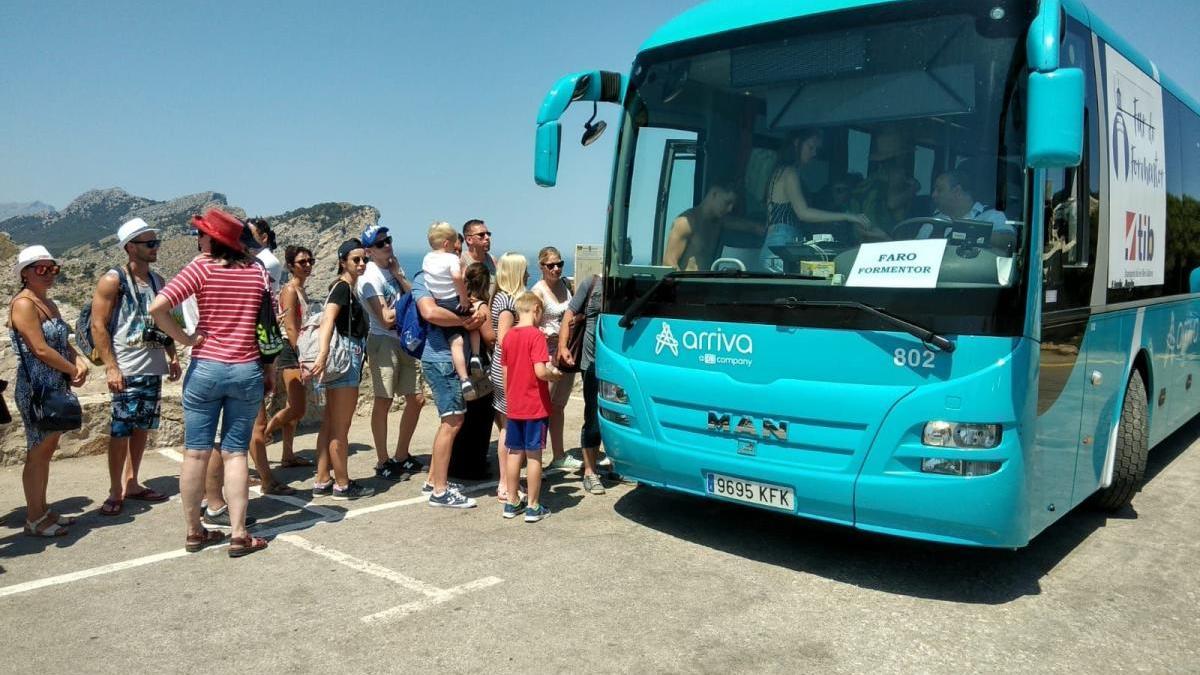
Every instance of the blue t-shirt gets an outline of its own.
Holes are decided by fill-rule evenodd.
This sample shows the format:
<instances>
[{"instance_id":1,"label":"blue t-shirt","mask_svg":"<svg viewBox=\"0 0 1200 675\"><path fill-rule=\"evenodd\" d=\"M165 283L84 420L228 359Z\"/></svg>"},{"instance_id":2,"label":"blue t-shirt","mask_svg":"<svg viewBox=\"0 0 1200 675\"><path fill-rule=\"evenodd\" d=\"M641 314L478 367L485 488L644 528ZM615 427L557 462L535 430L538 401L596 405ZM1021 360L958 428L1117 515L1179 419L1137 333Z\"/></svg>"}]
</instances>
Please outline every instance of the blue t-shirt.
<instances>
[{"instance_id":1,"label":"blue t-shirt","mask_svg":"<svg viewBox=\"0 0 1200 675\"><path fill-rule=\"evenodd\" d=\"M452 362L452 355L445 331L439 326L429 323L424 349L421 358L421 362L436 363ZM424 274L416 274L412 280L412 287L413 299L418 303L418 309L423 298L433 299L425 283Z\"/></svg>"}]
</instances>

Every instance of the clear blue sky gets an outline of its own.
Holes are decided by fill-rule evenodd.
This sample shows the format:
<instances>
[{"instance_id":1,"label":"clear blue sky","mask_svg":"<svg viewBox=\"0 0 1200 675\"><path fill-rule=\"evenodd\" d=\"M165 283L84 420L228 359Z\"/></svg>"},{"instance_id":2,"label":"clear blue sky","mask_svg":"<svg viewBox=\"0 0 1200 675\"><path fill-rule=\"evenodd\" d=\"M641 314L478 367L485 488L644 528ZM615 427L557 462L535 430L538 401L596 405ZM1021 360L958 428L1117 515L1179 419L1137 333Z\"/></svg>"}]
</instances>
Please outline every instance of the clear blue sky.
<instances>
[{"instance_id":1,"label":"clear blue sky","mask_svg":"<svg viewBox=\"0 0 1200 675\"><path fill-rule=\"evenodd\" d=\"M607 0L603 2L271 2L56 2L0 0L0 202L42 200L61 208L85 189L116 186L156 200L215 189L253 214L273 214L327 200L375 204L392 230L411 230L411 248L419 248L428 222L483 217L497 234L496 250L529 250L548 243L601 242L616 131L586 150L574 142L591 109L574 109L567 114L559 188L537 189L532 180L533 122L544 92L561 74L590 67L626 71L639 45L662 23L695 3L688 0ZM1200 98L1200 48L1194 34L1200 23L1200 0L1093 0L1088 4L1192 94ZM600 108L602 118L613 122L616 110Z\"/></svg>"}]
</instances>

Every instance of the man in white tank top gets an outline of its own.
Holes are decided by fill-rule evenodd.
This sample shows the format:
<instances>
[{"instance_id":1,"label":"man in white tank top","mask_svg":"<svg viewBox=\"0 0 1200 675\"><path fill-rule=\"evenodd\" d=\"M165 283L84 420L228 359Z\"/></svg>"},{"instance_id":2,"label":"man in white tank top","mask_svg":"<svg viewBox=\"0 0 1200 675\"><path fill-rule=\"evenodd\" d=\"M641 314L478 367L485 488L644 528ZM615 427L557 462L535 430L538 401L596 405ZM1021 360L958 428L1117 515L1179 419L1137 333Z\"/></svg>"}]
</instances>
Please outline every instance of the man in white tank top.
<instances>
[{"instance_id":1,"label":"man in white tank top","mask_svg":"<svg viewBox=\"0 0 1200 675\"><path fill-rule=\"evenodd\" d=\"M101 509L101 515L114 516L121 513L125 498L152 502L166 501L168 495L140 485L138 474L149 431L158 428L162 376L178 381L181 372L174 344L151 320L147 310L165 281L150 268L156 262L159 243L158 231L139 217L122 224L118 232L119 245L126 255L126 264L120 269L111 269L101 277L93 297L92 335L106 370L106 380L112 396L112 416L108 454L110 492Z\"/></svg>"}]
</instances>

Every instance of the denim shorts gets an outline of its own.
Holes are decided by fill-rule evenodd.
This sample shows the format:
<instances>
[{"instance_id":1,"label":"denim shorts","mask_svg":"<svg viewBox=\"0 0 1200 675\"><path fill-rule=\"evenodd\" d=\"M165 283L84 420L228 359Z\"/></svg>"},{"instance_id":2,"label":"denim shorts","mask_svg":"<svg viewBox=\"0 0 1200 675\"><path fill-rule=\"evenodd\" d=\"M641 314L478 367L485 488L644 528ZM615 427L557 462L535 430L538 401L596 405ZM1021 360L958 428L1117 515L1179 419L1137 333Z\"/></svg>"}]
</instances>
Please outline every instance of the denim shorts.
<instances>
[{"instance_id":1,"label":"denim shorts","mask_svg":"<svg viewBox=\"0 0 1200 675\"><path fill-rule=\"evenodd\" d=\"M184 411L185 449L193 451L208 451L213 449L219 420L221 435L221 448L223 452L246 453L250 442L254 423L263 399L263 374L261 365L255 361L237 364L228 364L206 359L192 359L183 384L182 406Z\"/></svg>"},{"instance_id":2,"label":"denim shorts","mask_svg":"<svg viewBox=\"0 0 1200 675\"><path fill-rule=\"evenodd\" d=\"M545 448L548 425L548 418L529 420L507 420L505 434L505 445L509 453L517 454L527 452L540 452Z\"/></svg>"},{"instance_id":3,"label":"denim shorts","mask_svg":"<svg viewBox=\"0 0 1200 675\"><path fill-rule=\"evenodd\" d=\"M319 383L319 388L327 391L336 388L358 388L361 382L365 357L365 338L356 338L350 337L349 342L351 347L350 352L350 368L343 375L332 381Z\"/></svg>"},{"instance_id":4,"label":"denim shorts","mask_svg":"<svg viewBox=\"0 0 1200 675\"><path fill-rule=\"evenodd\" d=\"M434 362L422 361L422 368L433 395L439 416L443 418L450 416L466 414L466 407L462 392L462 386L452 362Z\"/></svg>"}]
</instances>

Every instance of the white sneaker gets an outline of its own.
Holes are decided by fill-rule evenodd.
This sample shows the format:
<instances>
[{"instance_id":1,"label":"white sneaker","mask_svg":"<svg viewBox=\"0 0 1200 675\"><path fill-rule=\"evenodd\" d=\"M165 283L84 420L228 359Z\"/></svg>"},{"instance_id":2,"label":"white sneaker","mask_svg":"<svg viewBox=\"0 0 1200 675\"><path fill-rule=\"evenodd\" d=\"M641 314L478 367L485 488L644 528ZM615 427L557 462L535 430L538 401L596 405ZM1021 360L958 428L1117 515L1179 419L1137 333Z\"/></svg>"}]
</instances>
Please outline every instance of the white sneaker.
<instances>
[{"instance_id":1,"label":"white sneaker","mask_svg":"<svg viewBox=\"0 0 1200 675\"><path fill-rule=\"evenodd\" d=\"M552 461L545 466L546 470L560 470L569 471L581 469L583 465L582 461L568 454Z\"/></svg>"}]
</instances>

